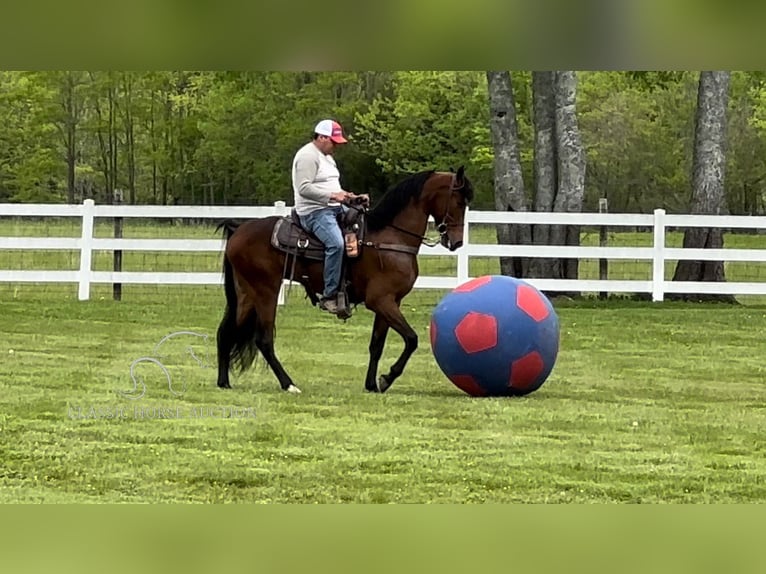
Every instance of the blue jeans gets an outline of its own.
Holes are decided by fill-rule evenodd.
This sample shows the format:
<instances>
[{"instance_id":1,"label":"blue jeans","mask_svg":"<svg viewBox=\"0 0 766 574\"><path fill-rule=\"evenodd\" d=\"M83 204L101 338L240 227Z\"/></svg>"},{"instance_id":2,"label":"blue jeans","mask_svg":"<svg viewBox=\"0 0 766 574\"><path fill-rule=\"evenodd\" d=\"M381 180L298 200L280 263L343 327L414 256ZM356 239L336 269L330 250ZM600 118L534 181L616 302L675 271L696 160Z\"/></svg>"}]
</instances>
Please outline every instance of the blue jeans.
<instances>
[{"instance_id":1,"label":"blue jeans","mask_svg":"<svg viewBox=\"0 0 766 574\"><path fill-rule=\"evenodd\" d=\"M324 278L324 289L323 296L327 298L336 296L340 286L340 279L343 257L343 253L345 248L344 239L336 219L337 215L343 210L341 206L320 209L299 217L304 228L313 233L325 245Z\"/></svg>"}]
</instances>

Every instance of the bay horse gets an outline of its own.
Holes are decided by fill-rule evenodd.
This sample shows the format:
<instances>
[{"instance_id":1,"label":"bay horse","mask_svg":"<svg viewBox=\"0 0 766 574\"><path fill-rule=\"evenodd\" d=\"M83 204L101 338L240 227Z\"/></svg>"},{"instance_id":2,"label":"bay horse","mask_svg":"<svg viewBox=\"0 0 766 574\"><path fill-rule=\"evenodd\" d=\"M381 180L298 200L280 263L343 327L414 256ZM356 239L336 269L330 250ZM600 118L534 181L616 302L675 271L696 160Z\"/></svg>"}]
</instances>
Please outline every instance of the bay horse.
<instances>
[{"instance_id":1,"label":"bay horse","mask_svg":"<svg viewBox=\"0 0 766 574\"><path fill-rule=\"evenodd\" d=\"M433 217L441 244L452 252L462 246L465 210L475 194L462 166L455 172L429 170L411 175L387 191L365 215L361 246L358 256L354 258L344 256L347 302L355 306L360 303L375 314L369 348L369 360L364 387L369 392L385 392L402 373L418 342L417 334L403 316L400 307L402 299L412 290L419 273L417 258L420 245L424 243L429 217ZM279 294L287 269L293 269L291 280L301 283L315 306L323 289L323 258L313 260L284 252L272 244L275 227L282 217L271 216L248 220L240 224L228 219L219 225L225 240L223 267L226 308L217 333L218 387L231 388L229 374L232 364L238 365L240 373L247 370L260 352L278 380L283 391L301 393L276 356L274 345L275 321ZM376 377L389 328L395 330L404 339L404 349L387 374Z\"/></svg>"}]
</instances>

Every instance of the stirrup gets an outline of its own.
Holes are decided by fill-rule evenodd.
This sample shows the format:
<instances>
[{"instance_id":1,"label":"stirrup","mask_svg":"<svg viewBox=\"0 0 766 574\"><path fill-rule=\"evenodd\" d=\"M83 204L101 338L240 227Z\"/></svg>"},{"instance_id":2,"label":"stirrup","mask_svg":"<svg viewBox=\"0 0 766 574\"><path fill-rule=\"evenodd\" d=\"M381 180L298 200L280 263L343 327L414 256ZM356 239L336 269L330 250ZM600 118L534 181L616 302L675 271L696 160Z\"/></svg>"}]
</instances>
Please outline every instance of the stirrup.
<instances>
[{"instance_id":1,"label":"stirrup","mask_svg":"<svg viewBox=\"0 0 766 574\"><path fill-rule=\"evenodd\" d=\"M348 305L346 293L342 291L337 294L336 299L336 309L337 307L336 315L340 318L345 320L352 316L351 310Z\"/></svg>"}]
</instances>

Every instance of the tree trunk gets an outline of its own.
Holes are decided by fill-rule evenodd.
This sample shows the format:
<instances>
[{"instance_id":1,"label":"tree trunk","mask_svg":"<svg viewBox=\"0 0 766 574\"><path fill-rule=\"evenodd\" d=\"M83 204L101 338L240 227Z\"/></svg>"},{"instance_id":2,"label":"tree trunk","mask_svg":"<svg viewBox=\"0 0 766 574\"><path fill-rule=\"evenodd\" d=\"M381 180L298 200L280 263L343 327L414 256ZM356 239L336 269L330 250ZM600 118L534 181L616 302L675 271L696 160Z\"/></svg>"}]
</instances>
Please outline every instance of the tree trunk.
<instances>
[{"instance_id":1,"label":"tree trunk","mask_svg":"<svg viewBox=\"0 0 766 574\"><path fill-rule=\"evenodd\" d=\"M96 133L99 145L99 150L102 164L101 166L105 185L103 200L104 204L112 204L114 197L114 185L115 177L113 171L113 104L114 97L112 92L111 73L109 73L109 79L106 91L107 93L107 104L108 116L105 122L100 102L101 92L97 89L95 92L93 102L97 120ZM99 82L96 77L92 72L88 72L92 83L98 86ZM106 126L106 139L103 131Z\"/></svg>"},{"instance_id":2,"label":"tree trunk","mask_svg":"<svg viewBox=\"0 0 766 574\"><path fill-rule=\"evenodd\" d=\"M68 72L65 77L64 90L64 103L63 101L64 112L67 176L67 201L71 204L75 202L76 177L76 127L78 119L77 108L75 100L75 84L72 72Z\"/></svg>"},{"instance_id":3,"label":"tree trunk","mask_svg":"<svg viewBox=\"0 0 766 574\"><path fill-rule=\"evenodd\" d=\"M136 174L135 139L135 133L133 113L133 72L124 72L122 76L123 81L124 99L124 106L123 118L125 134L125 151L127 163L128 190L129 194L129 203L132 205L136 204L136 184L135 186Z\"/></svg>"},{"instance_id":4,"label":"tree trunk","mask_svg":"<svg viewBox=\"0 0 766 574\"><path fill-rule=\"evenodd\" d=\"M518 136L514 96L509 72L488 71L486 75L488 84L490 111L490 124L494 155L494 185L495 209L499 211L528 211L518 147ZM528 244L532 241L529 225L498 224L496 229L498 244ZM525 277L528 265L526 258L512 257L501 257L500 262L501 274L515 277Z\"/></svg>"},{"instance_id":5,"label":"tree trunk","mask_svg":"<svg viewBox=\"0 0 766 574\"><path fill-rule=\"evenodd\" d=\"M114 195L117 188L117 165L118 161L117 136L116 107L116 101L117 91L112 73L110 71L109 76L108 104L109 114L108 118L109 120L109 147L110 157L109 155L111 178L109 203L114 203Z\"/></svg>"},{"instance_id":6,"label":"tree trunk","mask_svg":"<svg viewBox=\"0 0 766 574\"><path fill-rule=\"evenodd\" d=\"M695 118L695 132L692 179L692 194L690 210L691 214L724 214L726 210L724 187L725 172L726 116L730 77L730 73L722 71L702 71L699 80L697 108ZM672 281L725 281L723 261L678 261ZM723 248L723 231L719 228L687 228L684 234L683 248ZM731 295L699 294L690 293L674 295L668 298L699 301L711 300L735 303L736 299Z\"/></svg>"},{"instance_id":7,"label":"tree trunk","mask_svg":"<svg viewBox=\"0 0 766 574\"><path fill-rule=\"evenodd\" d=\"M150 130L151 152L152 178L152 200L156 205L158 198L158 187L157 183L158 177L158 169L157 152L158 154L157 136L155 128L155 106L156 98L152 94L150 108Z\"/></svg>"},{"instance_id":8,"label":"tree trunk","mask_svg":"<svg viewBox=\"0 0 766 574\"><path fill-rule=\"evenodd\" d=\"M535 189L534 210L540 212L552 212L556 195L557 179L557 167L555 137L555 101L553 89L553 72L532 72L532 78L534 126L535 130L534 149L534 165ZM538 278L554 278L554 260L547 258L535 258L530 261L529 277ZM550 245L551 225L535 225L533 229L532 237L535 245Z\"/></svg>"},{"instance_id":9,"label":"tree trunk","mask_svg":"<svg viewBox=\"0 0 766 574\"><path fill-rule=\"evenodd\" d=\"M556 134L558 181L558 189L554 205L554 212L582 212L586 163L576 115L576 97L577 79L574 71L556 72L554 79L554 89L556 112ZM576 246L580 245L580 226L563 226L563 233L559 232L554 238L556 244ZM568 279L577 279L579 263L578 258L561 258L559 262L559 276Z\"/></svg>"}]
</instances>

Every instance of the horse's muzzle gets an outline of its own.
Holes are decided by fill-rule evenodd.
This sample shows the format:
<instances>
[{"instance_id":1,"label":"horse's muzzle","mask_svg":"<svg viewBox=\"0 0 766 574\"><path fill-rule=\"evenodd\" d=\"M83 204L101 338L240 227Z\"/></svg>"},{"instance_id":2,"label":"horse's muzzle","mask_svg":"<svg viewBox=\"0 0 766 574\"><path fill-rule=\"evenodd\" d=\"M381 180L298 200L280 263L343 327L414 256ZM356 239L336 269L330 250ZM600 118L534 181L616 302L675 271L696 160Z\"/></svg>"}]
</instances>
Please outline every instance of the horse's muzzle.
<instances>
[{"instance_id":1,"label":"horse's muzzle","mask_svg":"<svg viewBox=\"0 0 766 574\"><path fill-rule=\"evenodd\" d=\"M463 244L463 240L461 239L454 242L451 240L447 234L441 236L440 244L446 248L450 251L454 251L460 248Z\"/></svg>"}]
</instances>

